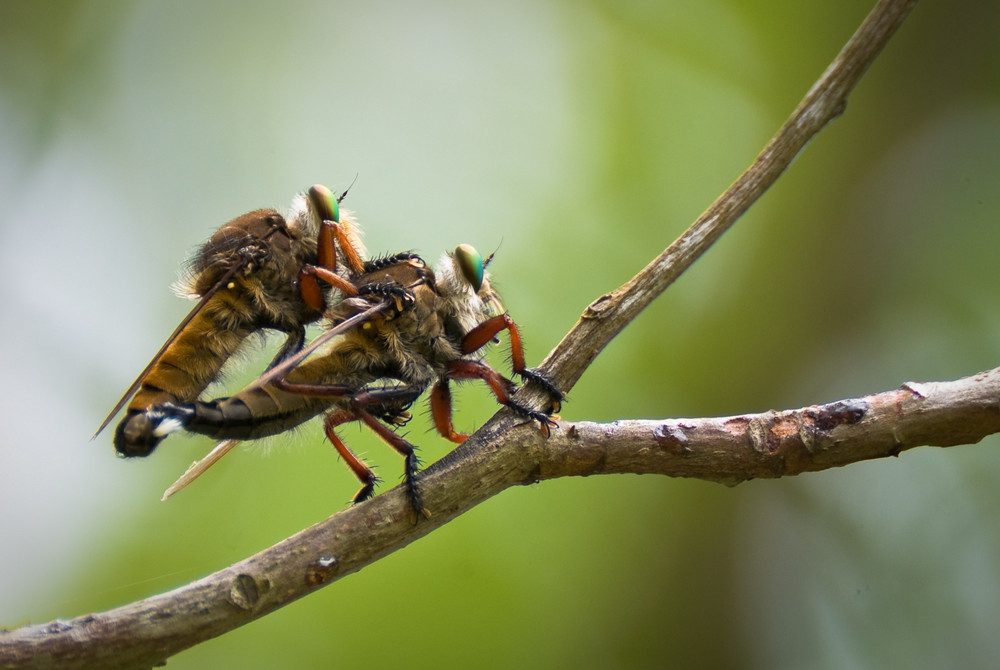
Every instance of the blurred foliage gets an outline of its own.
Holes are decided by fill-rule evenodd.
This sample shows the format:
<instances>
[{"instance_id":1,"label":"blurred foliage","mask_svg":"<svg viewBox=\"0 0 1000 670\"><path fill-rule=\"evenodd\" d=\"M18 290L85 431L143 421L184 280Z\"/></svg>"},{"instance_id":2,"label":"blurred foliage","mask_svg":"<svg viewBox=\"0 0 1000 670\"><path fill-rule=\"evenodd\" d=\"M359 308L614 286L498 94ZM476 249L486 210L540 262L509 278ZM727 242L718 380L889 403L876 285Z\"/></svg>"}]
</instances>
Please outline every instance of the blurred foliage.
<instances>
[{"instance_id":1,"label":"blurred foliage","mask_svg":"<svg viewBox=\"0 0 1000 670\"><path fill-rule=\"evenodd\" d=\"M540 361L591 300L622 283L680 233L750 162L870 9L870 3L730 2L370 3L74 2L0 3L1 267L11 291L5 296L3 434L0 536L4 537L0 622L7 627L105 609L187 582L250 554L343 507L357 485L313 426L232 455L191 488L162 505L159 492L211 445L202 439L173 438L143 463L117 461L105 435L88 444L92 429L187 308L165 290L183 257L223 221L256 206L281 206L314 181L341 188L359 176L346 204L359 213L372 252L415 248L431 256L462 241L500 250L491 269L525 335L530 361ZM169 667L512 667L661 667L668 664L735 667L988 666L1000 651L992 626L1000 616L1000 536L990 515L1000 506L998 440L974 447L906 452L900 459L728 489L705 483L630 476L558 481L506 492L410 547L263 620L171 659ZM566 420L717 415L805 405L892 388L905 381L956 378L1000 362L1000 309L996 297L1000 163L997 4L920 4L851 97L847 112L811 144L783 178L715 248L609 346L571 394ZM370 435L348 429L344 434L392 484L402 464ZM458 391L460 428L472 428L495 410L487 392L471 386ZM429 462L448 450L421 416L409 431ZM250 357L226 388L236 387L267 360Z\"/></svg>"}]
</instances>

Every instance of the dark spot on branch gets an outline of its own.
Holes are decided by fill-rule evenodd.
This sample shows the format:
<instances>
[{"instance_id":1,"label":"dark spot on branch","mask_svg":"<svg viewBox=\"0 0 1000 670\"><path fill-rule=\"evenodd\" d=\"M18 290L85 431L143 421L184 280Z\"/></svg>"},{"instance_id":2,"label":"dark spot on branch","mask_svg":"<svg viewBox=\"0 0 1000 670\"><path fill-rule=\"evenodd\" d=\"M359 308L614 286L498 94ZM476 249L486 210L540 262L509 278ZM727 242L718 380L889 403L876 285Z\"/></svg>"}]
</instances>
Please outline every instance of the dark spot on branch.
<instances>
[{"instance_id":1,"label":"dark spot on branch","mask_svg":"<svg viewBox=\"0 0 1000 670\"><path fill-rule=\"evenodd\" d=\"M864 418L869 406L866 401L856 399L835 402L815 408L806 414L812 418L817 429L823 431L829 431L839 425L852 425L858 423Z\"/></svg>"},{"instance_id":2,"label":"dark spot on branch","mask_svg":"<svg viewBox=\"0 0 1000 670\"><path fill-rule=\"evenodd\" d=\"M907 382L902 384L900 388L909 392L918 398L924 399L928 396L922 389L922 385L915 382Z\"/></svg>"},{"instance_id":3,"label":"dark spot on branch","mask_svg":"<svg viewBox=\"0 0 1000 670\"><path fill-rule=\"evenodd\" d=\"M256 605L260 597L260 590L256 581L250 574L240 573L235 578L229 594L229 601L238 608L244 610L250 610Z\"/></svg>"},{"instance_id":4,"label":"dark spot on branch","mask_svg":"<svg viewBox=\"0 0 1000 670\"><path fill-rule=\"evenodd\" d=\"M339 559L335 556L322 556L310 564L305 575L305 580L308 585L313 586L318 586L325 583L339 571Z\"/></svg>"},{"instance_id":5,"label":"dark spot on branch","mask_svg":"<svg viewBox=\"0 0 1000 670\"><path fill-rule=\"evenodd\" d=\"M587 307L582 316L584 318L598 318L603 315L603 313L613 305L613 295L609 293L602 296L595 300Z\"/></svg>"},{"instance_id":6,"label":"dark spot on branch","mask_svg":"<svg viewBox=\"0 0 1000 670\"><path fill-rule=\"evenodd\" d=\"M684 431L682 425L666 422L661 424L654 429L653 434L658 446L665 450L686 454L692 453L689 444L690 440Z\"/></svg>"},{"instance_id":7,"label":"dark spot on branch","mask_svg":"<svg viewBox=\"0 0 1000 670\"><path fill-rule=\"evenodd\" d=\"M769 444L769 422L759 417L755 417L750 420L747 425L747 434L750 440L751 445L756 452L763 454L769 453L773 450Z\"/></svg>"},{"instance_id":8,"label":"dark spot on branch","mask_svg":"<svg viewBox=\"0 0 1000 670\"><path fill-rule=\"evenodd\" d=\"M44 629L44 634L57 634L66 632L72 629L73 626L70 623L57 619L48 624Z\"/></svg>"}]
</instances>

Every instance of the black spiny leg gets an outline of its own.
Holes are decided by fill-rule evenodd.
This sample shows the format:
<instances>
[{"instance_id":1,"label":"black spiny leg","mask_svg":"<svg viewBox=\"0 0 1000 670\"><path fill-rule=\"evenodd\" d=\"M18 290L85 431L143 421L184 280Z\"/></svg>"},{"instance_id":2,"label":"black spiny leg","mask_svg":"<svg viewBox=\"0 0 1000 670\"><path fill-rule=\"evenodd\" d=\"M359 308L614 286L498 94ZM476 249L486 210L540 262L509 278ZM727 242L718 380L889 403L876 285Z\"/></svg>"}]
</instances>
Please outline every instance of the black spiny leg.
<instances>
[{"instance_id":1,"label":"black spiny leg","mask_svg":"<svg viewBox=\"0 0 1000 670\"><path fill-rule=\"evenodd\" d=\"M415 300L413 292L398 283L392 282L371 282L358 287L359 295L368 296L379 296L393 301L398 312L402 312L404 309L412 306Z\"/></svg>"},{"instance_id":2,"label":"black spiny leg","mask_svg":"<svg viewBox=\"0 0 1000 670\"><path fill-rule=\"evenodd\" d=\"M408 499L413 512L411 522L415 524L420 515L430 519L431 514L424 505L422 499L416 480L417 474L420 469L420 462L411 444L411 452L404 457L404 478Z\"/></svg>"},{"instance_id":3,"label":"black spiny leg","mask_svg":"<svg viewBox=\"0 0 1000 670\"><path fill-rule=\"evenodd\" d=\"M398 408L397 413L402 413L423 391L422 387L403 386L369 390L356 394L351 400L351 411L383 440L404 457L404 484L409 502L413 512L412 520L415 524L421 515L430 518L430 513L424 506L417 482L417 476L420 464L414 446L381 423L378 419L366 410L366 406L374 406L373 411L385 413L388 407Z\"/></svg>"},{"instance_id":4,"label":"black spiny leg","mask_svg":"<svg viewBox=\"0 0 1000 670\"><path fill-rule=\"evenodd\" d=\"M288 337L272 361L267 367L265 372L269 371L274 367L289 357L299 352L303 347L305 343L306 332L304 327L299 327L288 332Z\"/></svg>"},{"instance_id":5,"label":"black spiny leg","mask_svg":"<svg viewBox=\"0 0 1000 670\"><path fill-rule=\"evenodd\" d=\"M414 513L412 519L414 523L421 516L430 517L430 512L424 507L416 480L419 466L414 446L387 427L376 417L389 418L395 423L405 423L408 416L406 410L423 392L423 386L400 386L365 390L355 393L343 385L301 384L278 380L274 385L285 391L315 397L340 397L349 396L349 408L335 410L326 417L325 426L327 436L338 452L362 483L362 488L354 497L355 504L372 496L377 479L369 467L351 452L335 432L337 426L352 421L361 421L385 442L405 458L404 476L407 496Z\"/></svg>"},{"instance_id":6,"label":"black spiny leg","mask_svg":"<svg viewBox=\"0 0 1000 670\"><path fill-rule=\"evenodd\" d=\"M396 254L386 255L365 261L363 272L369 274L392 266L411 261L419 261L422 265L423 261L419 255L412 252L401 252Z\"/></svg>"},{"instance_id":7,"label":"black spiny leg","mask_svg":"<svg viewBox=\"0 0 1000 670\"><path fill-rule=\"evenodd\" d=\"M565 395L555 384L549 377L536 368L526 368L519 371L515 371L523 380L534 384L544 390L549 396L551 400L551 413L557 413L561 410L561 405L565 400Z\"/></svg>"}]
</instances>

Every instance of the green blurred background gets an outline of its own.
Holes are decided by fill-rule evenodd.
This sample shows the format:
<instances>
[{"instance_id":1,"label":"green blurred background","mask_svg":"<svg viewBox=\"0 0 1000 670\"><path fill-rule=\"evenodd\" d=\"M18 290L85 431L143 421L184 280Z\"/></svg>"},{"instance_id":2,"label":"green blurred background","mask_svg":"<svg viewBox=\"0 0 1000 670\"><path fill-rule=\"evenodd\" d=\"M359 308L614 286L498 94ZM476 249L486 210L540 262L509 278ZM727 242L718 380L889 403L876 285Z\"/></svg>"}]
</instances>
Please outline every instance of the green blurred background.
<instances>
[{"instance_id":1,"label":"green blurred background","mask_svg":"<svg viewBox=\"0 0 1000 670\"><path fill-rule=\"evenodd\" d=\"M293 194L317 181L342 190L358 177L345 205L358 212L372 253L414 248L432 257L462 241L498 253L492 271L537 363L592 300L626 280L675 237L746 167L871 8L868 1L403 3L189 2L0 3L0 268L4 282L0 475L0 625L9 627L107 609L190 581L255 552L344 507L357 485L315 426L233 454L195 485L164 504L159 495L212 442L175 436L143 462L115 459L108 434L88 441L99 421L190 306L168 291L182 260L221 223L251 208L287 205ZM999 440L977 446L911 451L896 459L730 489L703 482L632 476L563 480L507 491L431 535L369 568L255 623L171 659L168 667L662 667L666 665L783 668L988 666L1000 655ZM907 380L955 379L1000 364L1000 302L997 297L1000 202L1000 4L924 2L852 95L846 114L812 143L784 177L715 248L611 344L574 389L562 415L568 420L722 415L806 405L893 388ZM370 435L352 427L344 435L392 483L401 471L400 459ZM458 427L473 429L496 407L476 385L458 389ZM429 462L449 450L421 416L409 431Z\"/></svg>"}]
</instances>

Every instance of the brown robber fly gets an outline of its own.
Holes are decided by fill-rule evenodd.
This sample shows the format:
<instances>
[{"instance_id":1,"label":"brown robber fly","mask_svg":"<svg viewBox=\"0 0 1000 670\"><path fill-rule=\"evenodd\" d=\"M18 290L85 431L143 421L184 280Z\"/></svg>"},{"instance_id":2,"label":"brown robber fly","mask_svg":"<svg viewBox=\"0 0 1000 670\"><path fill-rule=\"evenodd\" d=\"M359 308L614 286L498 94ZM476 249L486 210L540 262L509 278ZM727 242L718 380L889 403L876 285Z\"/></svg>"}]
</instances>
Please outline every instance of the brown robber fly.
<instances>
[{"instance_id":1,"label":"brown robber fly","mask_svg":"<svg viewBox=\"0 0 1000 670\"><path fill-rule=\"evenodd\" d=\"M224 454L235 440L253 439L278 434L325 412L324 432L362 484L353 502L369 499L378 480L372 470L345 445L336 432L337 426L354 421L362 422L405 458L405 484L414 512L426 515L416 481L418 463L413 446L389 427L406 424L409 406L430 386L430 409L436 429L446 438L460 444L467 436L454 430L449 382L481 378L500 402L527 419L537 421L546 436L555 424L549 413L557 411L564 394L540 372L526 367L519 330L504 308L485 271L486 262L470 245L460 245L454 252L445 254L433 272L418 255L403 253L374 262L354 281L357 294L338 301L326 313L331 327L299 353L283 361L237 395L206 402L181 403L169 402L145 410L144 415L159 436L181 428L223 440ZM513 372L547 391L552 401L546 411L536 411L512 399L517 386L483 361L483 349L504 329L509 332Z\"/></svg>"},{"instance_id":2,"label":"brown robber fly","mask_svg":"<svg viewBox=\"0 0 1000 670\"><path fill-rule=\"evenodd\" d=\"M327 306L327 293L319 288L319 280L349 294L354 285L347 279L365 272L359 228L350 213L338 208L346 192L338 198L325 186L317 185L293 199L287 218L274 209L256 209L223 225L193 257L182 291L198 301L110 412L96 432L95 438L127 403L126 414L115 431L114 446L122 456L147 456L162 438L155 434L144 410L167 402L191 403L219 376L223 366L251 335L270 328L288 334L272 366L303 348L306 325L320 318Z\"/></svg>"}]
</instances>

